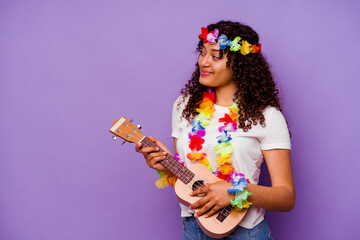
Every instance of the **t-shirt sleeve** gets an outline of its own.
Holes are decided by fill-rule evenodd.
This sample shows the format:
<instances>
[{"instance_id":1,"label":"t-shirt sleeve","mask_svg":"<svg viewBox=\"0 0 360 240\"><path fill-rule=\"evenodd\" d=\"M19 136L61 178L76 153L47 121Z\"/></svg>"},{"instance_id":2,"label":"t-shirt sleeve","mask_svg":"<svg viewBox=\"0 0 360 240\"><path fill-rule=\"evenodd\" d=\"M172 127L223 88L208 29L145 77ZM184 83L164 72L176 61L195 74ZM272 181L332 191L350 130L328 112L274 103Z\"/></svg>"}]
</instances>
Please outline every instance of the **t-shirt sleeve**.
<instances>
[{"instance_id":1,"label":"t-shirt sleeve","mask_svg":"<svg viewBox=\"0 0 360 240\"><path fill-rule=\"evenodd\" d=\"M273 108L269 115L268 119L266 119L266 127L265 135L261 141L261 150L280 149L291 149L290 137L289 132L286 121L282 113L278 110L274 108Z\"/></svg>"},{"instance_id":2,"label":"t-shirt sleeve","mask_svg":"<svg viewBox=\"0 0 360 240\"><path fill-rule=\"evenodd\" d=\"M178 102L180 97L174 102L173 106L172 115L172 135L170 135L174 138L178 138L180 134L180 127L179 129L180 119L181 114L180 111L182 110L178 109Z\"/></svg>"}]
</instances>

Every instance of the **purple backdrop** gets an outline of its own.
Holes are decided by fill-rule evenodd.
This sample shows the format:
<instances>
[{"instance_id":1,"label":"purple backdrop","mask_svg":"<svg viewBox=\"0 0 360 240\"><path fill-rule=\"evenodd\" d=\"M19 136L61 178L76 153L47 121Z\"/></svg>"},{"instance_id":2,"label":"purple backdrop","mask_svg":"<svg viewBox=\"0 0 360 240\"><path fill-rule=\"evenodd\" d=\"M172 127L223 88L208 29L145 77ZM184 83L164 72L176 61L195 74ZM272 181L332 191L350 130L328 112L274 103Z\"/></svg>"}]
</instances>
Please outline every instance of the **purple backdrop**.
<instances>
[{"instance_id":1,"label":"purple backdrop","mask_svg":"<svg viewBox=\"0 0 360 240\"><path fill-rule=\"evenodd\" d=\"M143 134L157 137L172 148L170 119L172 104L193 71L196 58L194 51L201 27L222 19L236 20L251 25L260 35L263 51L270 63L281 92L285 113L292 132L292 160L297 196L296 206L291 213L266 213L275 239L353 239L359 228L359 211L356 206L360 199L354 183L360 182L359 171L360 164L355 153L360 132L358 127L360 78L358 67L360 28L360 3L356 1L229 1L144 1L90 0L79 1L1 0L0 5L0 235L1 240L40 240L159 239L181 239L182 228L178 205L172 189L157 190L154 185L157 175L145 165L144 159L135 152L132 144L121 145L113 141L108 131L113 121L124 115L143 125ZM270 184L266 174L262 178L263 184Z\"/></svg>"}]
</instances>

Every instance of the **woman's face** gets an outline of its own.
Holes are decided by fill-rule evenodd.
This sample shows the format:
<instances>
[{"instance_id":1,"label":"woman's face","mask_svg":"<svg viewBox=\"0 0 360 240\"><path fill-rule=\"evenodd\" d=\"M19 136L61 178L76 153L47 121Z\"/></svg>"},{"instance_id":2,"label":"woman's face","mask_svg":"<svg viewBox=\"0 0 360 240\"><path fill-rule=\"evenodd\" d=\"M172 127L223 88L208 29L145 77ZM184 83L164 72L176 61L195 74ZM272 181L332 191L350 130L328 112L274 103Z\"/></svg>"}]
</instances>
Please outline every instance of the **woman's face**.
<instances>
[{"instance_id":1,"label":"woman's face","mask_svg":"<svg viewBox=\"0 0 360 240\"><path fill-rule=\"evenodd\" d=\"M233 73L231 67L227 67L226 64L228 59L226 53L220 59L219 47L219 43L213 44L205 43L202 48L198 61L198 63L200 70L200 75L199 82L203 85L209 87L224 87L232 85L232 81Z\"/></svg>"}]
</instances>

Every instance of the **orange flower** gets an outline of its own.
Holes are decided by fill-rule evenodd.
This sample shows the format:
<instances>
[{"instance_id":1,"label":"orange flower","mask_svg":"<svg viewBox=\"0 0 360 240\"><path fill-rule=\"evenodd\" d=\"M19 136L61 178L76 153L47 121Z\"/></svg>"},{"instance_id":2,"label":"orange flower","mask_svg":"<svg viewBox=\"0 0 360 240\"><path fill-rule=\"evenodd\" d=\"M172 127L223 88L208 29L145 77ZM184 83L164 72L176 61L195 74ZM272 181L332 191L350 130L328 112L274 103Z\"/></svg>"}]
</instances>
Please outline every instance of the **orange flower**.
<instances>
[{"instance_id":1,"label":"orange flower","mask_svg":"<svg viewBox=\"0 0 360 240\"><path fill-rule=\"evenodd\" d=\"M167 178L169 185L171 185L173 188L174 186L174 185L177 179L177 177L173 176L175 177L168 177L168 180Z\"/></svg>"},{"instance_id":2,"label":"orange flower","mask_svg":"<svg viewBox=\"0 0 360 240\"><path fill-rule=\"evenodd\" d=\"M249 48L251 48L251 52L253 53L257 53L261 51L261 44L256 44L254 45L253 45Z\"/></svg>"},{"instance_id":3,"label":"orange flower","mask_svg":"<svg viewBox=\"0 0 360 240\"><path fill-rule=\"evenodd\" d=\"M218 167L218 169L221 173L221 174L225 175L229 175L230 173L234 171L234 169L231 164L226 162L226 163Z\"/></svg>"},{"instance_id":4,"label":"orange flower","mask_svg":"<svg viewBox=\"0 0 360 240\"><path fill-rule=\"evenodd\" d=\"M204 159L206 155L206 153L188 153L187 156L188 159L192 161L200 161Z\"/></svg>"}]
</instances>

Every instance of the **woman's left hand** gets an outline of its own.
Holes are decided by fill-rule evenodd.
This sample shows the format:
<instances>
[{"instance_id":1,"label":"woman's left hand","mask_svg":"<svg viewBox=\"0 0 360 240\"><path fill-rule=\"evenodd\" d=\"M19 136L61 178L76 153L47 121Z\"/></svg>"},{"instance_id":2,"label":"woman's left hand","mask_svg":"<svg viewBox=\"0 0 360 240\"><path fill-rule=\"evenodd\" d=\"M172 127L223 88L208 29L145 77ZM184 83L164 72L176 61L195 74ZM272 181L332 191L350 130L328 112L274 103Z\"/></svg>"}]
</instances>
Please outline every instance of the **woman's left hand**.
<instances>
[{"instance_id":1,"label":"woman's left hand","mask_svg":"<svg viewBox=\"0 0 360 240\"><path fill-rule=\"evenodd\" d=\"M234 200L235 195L226 192L233 185L230 183L223 180L214 183L208 184L205 183L205 187L194 191L189 195L196 196L200 194L205 194L205 196L196 202L191 205L190 208L195 209L200 209L196 212L195 217L198 217L206 213L205 217L209 217L216 213L219 210L229 205L231 200Z\"/></svg>"}]
</instances>

